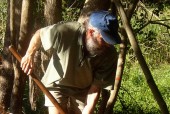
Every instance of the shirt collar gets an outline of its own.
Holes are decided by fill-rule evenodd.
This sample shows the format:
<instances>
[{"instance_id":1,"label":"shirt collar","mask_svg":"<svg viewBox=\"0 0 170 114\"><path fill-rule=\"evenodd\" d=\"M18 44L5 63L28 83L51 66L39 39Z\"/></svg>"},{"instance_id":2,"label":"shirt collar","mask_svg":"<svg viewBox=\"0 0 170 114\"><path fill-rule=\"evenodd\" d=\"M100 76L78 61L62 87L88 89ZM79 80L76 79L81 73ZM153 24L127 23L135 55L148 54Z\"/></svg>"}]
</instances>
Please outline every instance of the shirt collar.
<instances>
[{"instance_id":1,"label":"shirt collar","mask_svg":"<svg viewBox=\"0 0 170 114\"><path fill-rule=\"evenodd\" d=\"M78 44L83 46L83 39L85 36L85 28L82 24L79 29L80 34L78 40Z\"/></svg>"}]
</instances>

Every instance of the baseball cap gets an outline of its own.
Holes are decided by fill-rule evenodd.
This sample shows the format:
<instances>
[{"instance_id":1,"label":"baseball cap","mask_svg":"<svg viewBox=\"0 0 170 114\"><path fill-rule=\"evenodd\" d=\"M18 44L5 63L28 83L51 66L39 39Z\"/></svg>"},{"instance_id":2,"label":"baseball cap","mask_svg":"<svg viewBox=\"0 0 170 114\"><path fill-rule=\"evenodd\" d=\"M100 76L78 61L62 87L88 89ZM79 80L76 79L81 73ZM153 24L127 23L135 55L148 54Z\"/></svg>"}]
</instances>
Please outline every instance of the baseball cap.
<instances>
[{"instance_id":1,"label":"baseball cap","mask_svg":"<svg viewBox=\"0 0 170 114\"><path fill-rule=\"evenodd\" d=\"M109 44L113 45L116 44L120 44L121 42L120 35L119 37L118 31L118 27L119 27L117 18L111 13L107 11L103 11L104 10L100 11L93 11L90 16L89 19L89 24L91 24L91 25L99 30L102 36L103 40Z\"/></svg>"}]
</instances>

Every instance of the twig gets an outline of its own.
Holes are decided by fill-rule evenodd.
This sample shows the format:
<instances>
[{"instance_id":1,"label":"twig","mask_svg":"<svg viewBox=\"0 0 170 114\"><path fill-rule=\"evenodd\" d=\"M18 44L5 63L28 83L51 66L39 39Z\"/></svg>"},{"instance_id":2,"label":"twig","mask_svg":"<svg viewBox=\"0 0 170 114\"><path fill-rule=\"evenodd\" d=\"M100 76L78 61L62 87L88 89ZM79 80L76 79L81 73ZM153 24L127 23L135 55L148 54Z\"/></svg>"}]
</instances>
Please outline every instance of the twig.
<instances>
[{"instance_id":1,"label":"twig","mask_svg":"<svg viewBox=\"0 0 170 114\"><path fill-rule=\"evenodd\" d=\"M156 24L161 25L167 28L168 29L170 29L170 26L163 23L161 23L157 21L148 21L148 22L141 27L142 28L137 29L136 33L137 33L143 29L150 24Z\"/></svg>"},{"instance_id":2,"label":"twig","mask_svg":"<svg viewBox=\"0 0 170 114\"><path fill-rule=\"evenodd\" d=\"M157 21L150 21L151 24L158 24L164 26L168 29L170 29L170 26L163 23L161 23Z\"/></svg>"},{"instance_id":3,"label":"twig","mask_svg":"<svg viewBox=\"0 0 170 114\"><path fill-rule=\"evenodd\" d=\"M152 14L151 18L153 16L159 20L161 19L156 15L152 13L154 12L152 12L148 9L146 7L141 1L139 1L139 5L145 9L145 11L150 12L148 13Z\"/></svg>"},{"instance_id":4,"label":"twig","mask_svg":"<svg viewBox=\"0 0 170 114\"><path fill-rule=\"evenodd\" d=\"M76 4L77 0L75 0L69 8L71 8Z\"/></svg>"}]
</instances>

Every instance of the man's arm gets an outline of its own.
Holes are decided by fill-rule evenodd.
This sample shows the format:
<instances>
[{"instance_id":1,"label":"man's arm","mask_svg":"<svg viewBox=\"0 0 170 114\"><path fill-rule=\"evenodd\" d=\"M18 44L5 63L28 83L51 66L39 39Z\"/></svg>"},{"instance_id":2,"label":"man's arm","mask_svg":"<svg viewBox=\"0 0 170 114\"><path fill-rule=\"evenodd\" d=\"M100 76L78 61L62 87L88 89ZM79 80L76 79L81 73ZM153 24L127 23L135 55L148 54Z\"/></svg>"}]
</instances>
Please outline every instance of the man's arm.
<instances>
[{"instance_id":1,"label":"man's arm","mask_svg":"<svg viewBox=\"0 0 170 114\"><path fill-rule=\"evenodd\" d=\"M100 91L101 91L100 87L96 86L97 85L92 85L89 90L88 92L86 104L85 108L83 110L82 114L93 114L94 110L95 107L100 95Z\"/></svg>"},{"instance_id":2,"label":"man's arm","mask_svg":"<svg viewBox=\"0 0 170 114\"><path fill-rule=\"evenodd\" d=\"M21 61L21 67L24 72L28 75L32 73L34 66L34 60L33 62L35 53L41 45L40 32L40 30L37 30L35 34L33 36L31 40L28 48L25 55L23 57Z\"/></svg>"}]
</instances>

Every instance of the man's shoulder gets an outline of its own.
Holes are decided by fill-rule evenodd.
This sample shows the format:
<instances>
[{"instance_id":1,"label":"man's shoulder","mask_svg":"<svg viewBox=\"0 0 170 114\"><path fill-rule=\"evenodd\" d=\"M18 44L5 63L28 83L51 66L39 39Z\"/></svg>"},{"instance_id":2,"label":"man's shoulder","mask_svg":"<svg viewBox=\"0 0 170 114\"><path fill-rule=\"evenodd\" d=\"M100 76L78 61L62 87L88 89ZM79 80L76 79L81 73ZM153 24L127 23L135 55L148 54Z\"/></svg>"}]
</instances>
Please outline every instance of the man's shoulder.
<instances>
[{"instance_id":1,"label":"man's shoulder","mask_svg":"<svg viewBox=\"0 0 170 114\"><path fill-rule=\"evenodd\" d=\"M43 28L42 29L46 31L49 30L51 30L59 32L68 32L66 31L70 32L68 33L76 31L83 25L76 21L61 21L55 24L50 25Z\"/></svg>"},{"instance_id":2,"label":"man's shoulder","mask_svg":"<svg viewBox=\"0 0 170 114\"><path fill-rule=\"evenodd\" d=\"M64 21L60 22L59 22L53 25L54 30L58 32L59 33L64 33L65 35L65 33L69 34L74 33L77 31L78 31L78 30L81 26L81 24L77 22L67 22L69 21L65 22L66 21L62 22Z\"/></svg>"},{"instance_id":3,"label":"man's shoulder","mask_svg":"<svg viewBox=\"0 0 170 114\"><path fill-rule=\"evenodd\" d=\"M57 26L61 27L72 28L78 28L82 25L78 22L76 21L60 21L62 22L58 22L57 25Z\"/></svg>"}]
</instances>

